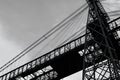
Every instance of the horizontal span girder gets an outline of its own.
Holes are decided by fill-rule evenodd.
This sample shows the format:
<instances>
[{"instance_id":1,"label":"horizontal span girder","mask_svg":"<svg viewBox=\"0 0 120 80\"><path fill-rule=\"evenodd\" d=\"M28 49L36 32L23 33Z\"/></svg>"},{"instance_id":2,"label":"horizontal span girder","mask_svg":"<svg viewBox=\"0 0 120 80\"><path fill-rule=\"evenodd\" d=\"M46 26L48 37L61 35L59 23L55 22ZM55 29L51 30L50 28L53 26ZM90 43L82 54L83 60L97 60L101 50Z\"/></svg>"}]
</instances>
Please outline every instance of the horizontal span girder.
<instances>
[{"instance_id":1,"label":"horizontal span girder","mask_svg":"<svg viewBox=\"0 0 120 80\"><path fill-rule=\"evenodd\" d=\"M81 46L81 49L83 49L84 42L85 36L86 35L84 35L80 37L70 42L69 42L66 44L51 51L44 55L40 57L38 57L38 58L23 65L17 68L16 69L9 72L1 76L0 75L0 80L8 80L12 78L17 78L15 77L23 76L23 77L35 72L51 64L53 60L55 57L59 57L59 56L64 54L70 52L70 50L74 49Z\"/></svg>"},{"instance_id":2,"label":"horizontal span girder","mask_svg":"<svg viewBox=\"0 0 120 80\"><path fill-rule=\"evenodd\" d=\"M38 57L38 58L23 65L1 76L0 75L0 80L13 80L19 77L24 77L34 73L48 66L51 66L58 74L59 79L74 73L78 71L83 69L83 65L82 64L83 60L83 56L79 54L79 50L80 51L84 50L85 40L85 35L84 35L80 37L72 41L71 41L64 45L55 49L40 57ZM94 46L96 43L95 44L94 40L90 39L91 40L87 41L87 45L90 46ZM112 30L112 32L116 31L118 28L119 30L118 26L117 28ZM92 64L88 64L88 68L90 66L92 66ZM100 62L100 60L98 60L97 59L96 63ZM104 58L102 59L101 60L102 61L106 59ZM90 52L86 53L89 54L90 54ZM90 34L89 32L87 35ZM76 65L78 66L75 66Z\"/></svg>"}]
</instances>

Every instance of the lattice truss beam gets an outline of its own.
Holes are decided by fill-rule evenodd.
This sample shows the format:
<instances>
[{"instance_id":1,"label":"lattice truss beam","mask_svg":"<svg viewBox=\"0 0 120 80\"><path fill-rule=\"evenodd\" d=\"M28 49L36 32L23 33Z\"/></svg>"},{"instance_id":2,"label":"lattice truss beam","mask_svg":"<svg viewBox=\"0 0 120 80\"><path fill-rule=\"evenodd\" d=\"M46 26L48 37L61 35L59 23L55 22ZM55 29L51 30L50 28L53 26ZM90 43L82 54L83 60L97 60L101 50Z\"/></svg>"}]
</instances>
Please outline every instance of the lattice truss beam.
<instances>
[{"instance_id":1,"label":"lattice truss beam","mask_svg":"<svg viewBox=\"0 0 120 80\"><path fill-rule=\"evenodd\" d=\"M89 34L85 36L87 36L87 40L89 40L85 42L87 42L92 39L93 40L95 41L92 44L91 42L91 47L89 44L85 43L87 47L81 51L79 53L83 56L84 54L84 63L83 61L84 67L82 68L85 68L85 72L83 73L85 78L83 79L86 80L111 80L111 78L115 80L119 80L115 78L118 77L120 73L120 62L118 58L116 60L114 57L112 61L111 58L108 54L108 53L107 49L109 46L104 45L106 44L99 43L96 41L95 40L92 36L93 35ZM120 31L119 29L116 31L114 30L117 29L118 27L117 25L116 28L115 27L111 29L114 29L110 31L115 31L113 34L114 34L115 38L118 42L119 43L120 36L118 36L118 32ZM107 47L105 50L104 48L104 52L101 48L101 46ZM117 71L115 75L115 70ZM116 24L117 23L113 24L116 25ZM110 49L113 50L113 48ZM115 63L116 65L113 64ZM89 65L94 65L92 66Z\"/></svg>"},{"instance_id":2,"label":"lattice truss beam","mask_svg":"<svg viewBox=\"0 0 120 80\"><path fill-rule=\"evenodd\" d=\"M119 37L118 33L120 30L114 31L116 30L114 29L119 27L117 23L115 22L110 22L109 23L110 19L104 9L99 1L100 0L86 0L89 6L89 12L87 25L86 34L87 34L85 40L85 48L83 54L84 58L83 63L83 80L119 80L120 76L120 61L119 63L120 57L119 52L120 52L119 48L120 48L119 40L120 36ZM87 43L91 38L94 42L93 41L92 46L88 46L90 45ZM89 64L94 65L89 67ZM89 31L91 34L88 35Z\"/></svg>"},{"instance_id":3,"label":"lattice truss beam","mask_svg":"<svg viewBox=\"0 0 120 80\"><path fill-rule=\"evenodd\" d=\"M83 69L83 80L118 80L118 79L120 72L120 64L119 66L120 61L119 54L118 54L120 51L119 49L120 45L120 35L119 37L120 29L120 25L117 24L117 23L120 18L118 18L112 21L109 21L109 18L103 7L101 5L99 1L99 0L87 0L89 7L89 13L86 31L86 34L63 45L51 51L44 55L39 57L34 60L27 63L7 73L1 76L0 75L0 80L61 80L59 79L64 77L59 77L59 73L50 65L55 61L52 60L56 58L65 54L70 54L74 53L75 54L79 53L81 61L83 61L83 67L81 65L79 70L81 70ZM73 52L77 51L76 52L76 53Z\"/></svg>"},{"instance_id":4,"label":"lattice truss beam","mask_svg":"<svg viewBox=\"0 0 120 80\"><path fill-rule=\"evenodd\" d=\"M113 64L107 59L109 59L108 56L104 55L105 52L103 52L98 42L95 41L94 38L90 32L88 30L88 33L64 45L57 48L42 56L26 64L21 66L16 69L5 74L1 76L0 75L0 80L11 80L15 79L20 80L48 80L57 79L58 75L58 73L50 66L49 65L50 61L56 57L60 57L59 56L68 52L79 47L79 53L82 59L84 55L85 52L85 54L84 63L86 67L85 70L85 75L84 75L87 80L95 79L100 80L103 78L103 79L107 79L109 80L110 75L110 71L112 72L112 76L114 76L113 69ZM111 25L111 30L109 32L114 34L115 35L115 39L119 42L120 36L119 38L118 33L120 30L120 26L116 24L116 21L117 23L119 18L114 20L110 22L109 23L110 27ZM88 38L86 40L85 42L85 37ZM86 48L82 47L86 45ZM119 67L119 63L117 66ZM94 79L94 75L95 73L95 77ZM86 42L87 44L84 43ZM93 65L95 66L92 66Z\"/></svg>"},{"instance_id":5,"label":"lattice truss beam","mask_svg":"<svg viewBox=\"0 0 120 80\"><path fill-rule=\"evenodd\" d=\"M57 73L57 72L53 70L51 66L48 66L40 70L38 70L38 71L34 73L24 77L19 77L15 79L17 80L50 80L56 78L58 74Z\"/></svg>"},{"instance_id":6,"label":"lattice truss beam","mask_svg":"<svg viewBox=\"0 0 120 80\"><path fill-rule=\"evenodd\" d=\"M85 37L85 35L82 36L72 41L68 42L68 43L53 50L44 55L39 57L34 60L27 63L9 72L1 76L0 75L0 80L15 80L13 79L17 80L15 79L20 80L24 80L25 78L25 80L29 78L31 80L48 80L48 78L52 79L56 78L58 74L57 74L56 70L55 72L51 66L49 66L51 62L51 60L52 60L56 57L58 57L67 52L68 52L73 49L77 48L79 46L83 46ZM45 79L42 79L43 78Z\"/></svg>"}]
</instances>

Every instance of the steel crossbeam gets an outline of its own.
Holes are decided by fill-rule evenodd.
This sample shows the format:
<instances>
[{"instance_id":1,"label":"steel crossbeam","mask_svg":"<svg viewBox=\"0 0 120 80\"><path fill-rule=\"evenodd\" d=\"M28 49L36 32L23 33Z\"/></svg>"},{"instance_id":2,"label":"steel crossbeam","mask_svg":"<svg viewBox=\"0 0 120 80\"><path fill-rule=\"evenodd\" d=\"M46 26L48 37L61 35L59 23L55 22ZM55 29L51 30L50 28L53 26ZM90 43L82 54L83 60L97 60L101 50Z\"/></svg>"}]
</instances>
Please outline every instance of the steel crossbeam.
<instances>
[{"instance_id":1,"label":"steel crossbeam","mask_svg":"<svg viewBox=\"0 0 120 80\"><path fill-rule=\"evenodd\" d=\"M19 67L14 70L11 71L1 76L0 75L0 80L10 80L14 78L15 79L16 79L21 76L23 75L23 77L27 76L38 71L39 70L40 70L49 65L50 65L50 60L51 60L58 56L58 57L63 54L70 51L71 50L80 46L83 46L84 46L85 40L84 42L85 38L85 35L84 35L80 37L70 42L69 42L66 44L53 50L42 56L32 61L30 61L30 62ZM120 29L120 27L115 27L109 32L114 32ZM81 48L83 49L80 49L79 53L82 57L84 52L84 47ZM89 50L91 50L93 49L89 47L88 50L88 54L87 52L88 58L90 60ZM37 77L33 77L33 79L35 78ZM110 22L109 24L111 24ZM90 34L89 32L88 34ZM92 45L91 47L93 47Z\"/></svg>"},{"instance_id":2,"label":"steel crossbeam","mask_svg":"<svg viewBox=\"0 0 120 80\"><path fill-rule=\"evenodd\" d=\"M28 62L28 63L23 65L19 67L14 70L13 70L2 76L0 76L0 80L8 80L12 78L19 77L20 75L24 75L31 70L33 70L34 73L34 67L35 68L37 68L39 65L39 69L45 68L44 67L48 65L49 65L49 61L56 57L61 55L79 46L83 44L84 44L84 38L85 36L84 35L80 37L62 46L55 49L40 57L32 61ZM36 72L38 69L35 70Z\"/></svg>"},{"instance_id":3,"label":"steel crossbeam","mask_svg":"<svg viewBox=\"0 0 120 80\"><path fill-rule=\"evenodd\" d=\"M111 21L108 20L110 20L107 14L99 1L100 0L96 0L90 1L92 0L86 0L89 6L89 12L90 16L88 18L87 29L86 31L87 33L78 38L67 43L49 52L44 55L37 58L7 73L1 76L0 75L0 80L59 80L62 78L67 76L80 70L83 70L83 80L108 80L114 79L118 80L119 76L118 77L119 73L115 71L120 71L116 68L120 66L119 63L117 64L114 63L119 62L120 58L115 58L115 56L113 54L114 49L116 49L116 53L120 52L119 51L120 41L120 36L118 36L118 32L120 31L120 25L117 24L117 22L120 18L120 17ZM109 36L114 42L109 41ZM107 73L110 76L106 76ZM78 61L78 62L78 63L76 62L73 61ZM78 65L78 64L81 64L81 65L82 66ZM118 42L118 45L114 45L117 44ZM83 64L82 65L81 63L83 62ZM70 65L71 67L67 66ZM75 67L76 69L73 68ZM75 70L70 70L73 69ZM97 73L97 78L96 76ZM113 37L114 35L114 39Z\"/></svg>"}]
</instances>

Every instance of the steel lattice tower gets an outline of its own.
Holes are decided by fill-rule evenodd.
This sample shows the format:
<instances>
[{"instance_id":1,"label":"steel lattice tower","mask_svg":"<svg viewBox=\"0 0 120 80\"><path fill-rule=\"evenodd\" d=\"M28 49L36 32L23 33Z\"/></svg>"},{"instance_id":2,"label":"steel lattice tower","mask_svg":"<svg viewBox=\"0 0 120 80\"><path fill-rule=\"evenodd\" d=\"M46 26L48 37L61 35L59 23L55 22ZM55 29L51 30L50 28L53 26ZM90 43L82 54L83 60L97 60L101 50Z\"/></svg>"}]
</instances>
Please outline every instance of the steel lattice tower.
<instances>
[{"instance_id":1,"label":"steel lattice tower","mask_svg":"<svg viewBox=\"0 0 120 80\"><path fill-rule=\"evenodd\" d=\"M119 43L117 37L118 37L117 32L118 31L112 32L114 29L114 28L118 27L115 21L113 24L113 22L109 23L110 19L109 17L102 6L99 0L86 0L88 4L89 7L88 18L86 30L85 45L84 51L83 70L83 80L118 80L120 79L119 75L120 73L119 71L120 67L119 62L120 56ZM90 46L87 42L92 39L93 41ZM89 66L88 64L92 64L94 66ZM91 34L88 34L89 33Z\"/></svg>"},{"instance_id":2,"label":"steel lattice tower","mask_svg":"<svg viewBox=\"0 0 120 80\"><path fill-rule=\"evenodd\" d=\"M0 80L59 80L76 72L83 70L83 75L82 79L85 80L120 80L120 36L118 36L118 32L120 32L120 25L116 24L118 19L119 21L120 17L113 20L110 20L110 19L107 13L106 13L99 0L86 0L88 4L89 9L87 22L86 29L86 33L83 35L61 46L60 46L53 50L19 67L7 73L0 76ZM80 13L76 14L79 15Z\"/></svg>"}]
</instances>

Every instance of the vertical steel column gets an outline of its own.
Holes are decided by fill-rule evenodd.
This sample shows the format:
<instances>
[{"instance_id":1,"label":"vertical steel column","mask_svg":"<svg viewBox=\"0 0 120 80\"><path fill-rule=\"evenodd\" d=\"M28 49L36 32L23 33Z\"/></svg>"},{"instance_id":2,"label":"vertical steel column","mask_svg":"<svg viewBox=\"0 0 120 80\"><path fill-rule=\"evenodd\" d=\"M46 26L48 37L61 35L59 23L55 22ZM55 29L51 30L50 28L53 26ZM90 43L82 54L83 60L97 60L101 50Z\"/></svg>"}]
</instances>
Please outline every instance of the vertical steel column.
<instances>
[{"instance_id":1,"label":"vertical steel column","mask_svg":"<svg viewBox=\"0 0 120 80\"><path fill-rule=\"evenodd\" d=\"M89 8L89 13L87 14L89 14L87 22L86 34L88 30L89 32L90 30L91 35L96 43L98 43L95 45L98 45L99 49L100 50L96 49L98 50L95 49L96 47L94 46L95 52L90 53L88 52L88 48L91 46L87 45L87 39L89 39L88 35L86 35L85 40L84 54L82 55L84 56L83 61L83 78L81 79L86 80L86 79L89 80L97 80L102 76L100 80L104 78L105 79L107 79L107 77L110 77L110 79L118 80L119 76L120 76L118 70L119 70L117 64L119 63L115 61L120 61L118 60L117 60L116 56L117 52L115 48L114 49L114 44L109 40L113 38L110 37L111 34L109 34L110 28L109 23L108 25L108 21L111 19L109 17L102 6L99 0L86 0L88 4ZM101 57L100 59L104 58L103 60L107 59L107 63L106 65L108 66L107 69L102 67L103 65L104 67L103 63L102 66L100 67L100 65L105 61L101 62L101 63L98 61L99 60L99 56ZM87 68L87 64L88 62L84 60L91 57L91 59L89 63L93 65L94 66L89 67L89 68ZM109 74L109 76L104 76L102 72L104 71L105 70L104 74L106 74L107 71ZM101 69L100 68L102 68L104 69L100 72L102 73L100 73L96 71ZM100 76L99 77L99 78L96 77ZM90 68L91 68L91 70L89 69ZM95 74L98 73L97 75ZM87 73L89 72L89 74ZM88 56L89 55L91 56ZM88 72L87 71L88 69Z\"/></svg>"}]
</instances>

